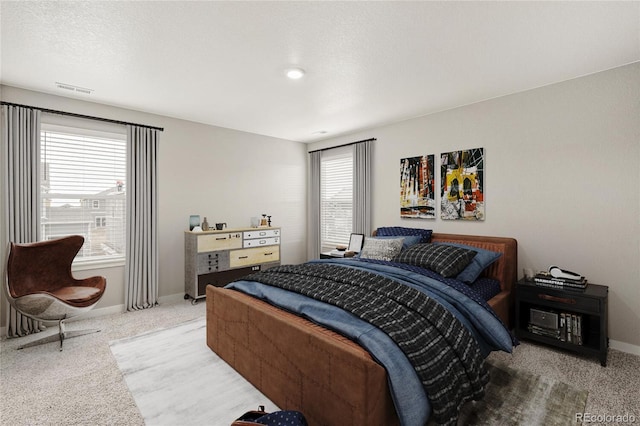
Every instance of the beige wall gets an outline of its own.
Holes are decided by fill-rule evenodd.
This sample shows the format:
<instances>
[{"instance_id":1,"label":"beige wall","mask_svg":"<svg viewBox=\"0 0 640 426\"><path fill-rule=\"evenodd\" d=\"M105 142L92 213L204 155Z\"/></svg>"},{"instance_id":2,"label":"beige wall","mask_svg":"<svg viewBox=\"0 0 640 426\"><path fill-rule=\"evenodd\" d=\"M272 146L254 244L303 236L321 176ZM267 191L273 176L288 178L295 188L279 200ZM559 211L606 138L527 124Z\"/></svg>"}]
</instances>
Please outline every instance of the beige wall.
<instances>
[{"instance_id":1,"label":"beige wall","mask_svg":"<svg viewBox=\"0 0 640 426\"><path fill-rule=\"evenodd\" d=\"M273 226L282 226L282 262L287 263L299 263L306 260L306 146L300 143L113 107L4 86L0 86L1 99L5 101L161 127L159 162L159 245L160 268L159 293L161 298L180 297L184 294L184 230L188 229L189 214L198 214L207 217L209 223L226 222L229 227L250 226L250 218L265 213L272 215ZM107 292L96 308L120 310L124 302L124 267L116 267L76 272L77 277L99 274L108 277ZM0 322L5 327L4 303L0 303ZM6 248L1 247L3 260Z\"/></svg>"},{"instance_id":2,"label":"beige wall","mask_svg":"<svg viewBox=\"0 0 640 426\"><path fill-rule=\"evenodd\" d=\"M402 122L306 146L302 144L107 106L0 86L2 100L165 127L160 151L160 295L164 297L183 293L183 234L190 214L206 215L210 222L225 221L231 226L247 226L249 217L263 212L273 214L275 224L283 227L283 263L297 263L305 260L306 151L374 136L373 227L387 225L420 226L441 232L509 236L519 239L519 268L545 269L553 263L586 275L591 282L610 285L610 335L613 347L637 352L640 345L640 191L637 186L640 179L640 64L634 64L589 76ZM437 220L411 221L398 218L398 170L400 158L483 146L486 151L486 221L473 223ZM100 306L114 306L124 303L122 270L114 268L104 272L109 277L109 289Z\"/></svg>"},{"instance_id":3,"label":"beige wall","mask_svg":"<svg viewBox=\"0 0 640 426\"><path fill-rule=\"evenodd\" d=\"M640 171L640 63L597 74L402 122L310 145L310 150L375 136L373 162L373 226L417 226L443 232L516 237L519 244L519 270L528 267L540 270L556 265L584 274L591 282L609 285L610 335L614 347L640 353ZM485 147L486 221L480 222L399 219L399 158L444 152L476 147Z\"/></svg>"}]
</instances>

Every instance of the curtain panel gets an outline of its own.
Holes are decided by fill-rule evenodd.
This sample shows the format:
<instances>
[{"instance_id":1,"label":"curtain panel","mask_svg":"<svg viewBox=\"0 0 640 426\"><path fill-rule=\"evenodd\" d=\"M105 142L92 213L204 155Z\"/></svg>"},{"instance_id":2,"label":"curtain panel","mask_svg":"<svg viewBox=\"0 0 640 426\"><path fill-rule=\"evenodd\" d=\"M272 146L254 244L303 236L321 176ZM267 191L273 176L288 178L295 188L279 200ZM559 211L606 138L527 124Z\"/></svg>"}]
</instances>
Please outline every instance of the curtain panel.
<instances>
[{"instance_id":1,"label":"curtain panel","mask_svg":"<svg viewBox=\"0 0 640 426\"><path fill-rule=\"evenodd\" d=\"M2 105L2 141L3 183L3 195L5 202L5 212L4 234L6 241L2 242L6 248L10 242L19 243L38 242L40 235L40 204L39 200L40 150L39 146L41 118L41 110L9 105ZM7 316L7 337L18 337L37 332L45 328L43 324L19 313L5 301ZM5 263L2 268L7 268Z\"/></svg>"},{"instance_id":2,"label":"curtain panel","mask_svg":"<svg viewBox=\"0 0 640 426\"><path fill-rule=\"evenodd\" d=\"M159 147L159 131L148 127L127 125L127 134L128 154L126 191L127 197L127 242L125 272L125 306L128 311L150 308L158 304L158 219L157 215L158 175L157 159Z\"/></svg>"},{"instance_id":3,"label":"curtain panel","mask_svg":"<svg viewBox=\"0 0 640 426\"><path fill-rule=\"evenodd\" d=\"M321 162L321 151L310 152L309 160L310 161L309 168L310 172L309 180L310 184L309 193L309 204L308 209L309 213L308 224L308 245L307 254L309 259L314 259L319 258L320 254L321 235L320 211L321 207L320 190Z\"/></svg>"},{"instance_id":4,"label":"curtain panel","mask_svg":"<svg viewBox=\"0 0 640 426\"><path fill-rule=\"evenodd\" d=\"M363 234L367 237L371 232L371 157L372 141L369 140L353 144L353 186L353 219L352 232Z\"/></svg>"}]
</instances>

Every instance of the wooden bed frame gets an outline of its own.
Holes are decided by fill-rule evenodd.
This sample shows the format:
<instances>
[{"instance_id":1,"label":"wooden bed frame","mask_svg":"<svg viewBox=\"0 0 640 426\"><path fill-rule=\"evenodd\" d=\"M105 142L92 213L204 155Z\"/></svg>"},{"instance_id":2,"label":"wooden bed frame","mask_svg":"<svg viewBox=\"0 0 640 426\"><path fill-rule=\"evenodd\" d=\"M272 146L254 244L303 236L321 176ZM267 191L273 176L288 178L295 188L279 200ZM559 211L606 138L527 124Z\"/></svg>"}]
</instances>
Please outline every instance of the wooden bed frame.
<instances>
[{"instance_id":1,"label":"wooden bed frame","mask_svg":"<svg viewBox=\"0 0 640 426\"><path fill-rule=\"evenodd\" d=\"M297 410L303 413L311 426L320 425L337 426L346 424L356 426L395 425L399 423L388 387L386 372L362 347L341 335L295 315L237 291L208 286L206 290L207 315L207 345L281 409ZM475 236L433 233L431 242L456 242L504 253L497 261L484 271L483 275L500 280L502 291L488 302L509 327L513 302L512 288L517 279L517 241L511 238ZM256 406L265 401L255 401Z\"/></svg>"}]
</instances>

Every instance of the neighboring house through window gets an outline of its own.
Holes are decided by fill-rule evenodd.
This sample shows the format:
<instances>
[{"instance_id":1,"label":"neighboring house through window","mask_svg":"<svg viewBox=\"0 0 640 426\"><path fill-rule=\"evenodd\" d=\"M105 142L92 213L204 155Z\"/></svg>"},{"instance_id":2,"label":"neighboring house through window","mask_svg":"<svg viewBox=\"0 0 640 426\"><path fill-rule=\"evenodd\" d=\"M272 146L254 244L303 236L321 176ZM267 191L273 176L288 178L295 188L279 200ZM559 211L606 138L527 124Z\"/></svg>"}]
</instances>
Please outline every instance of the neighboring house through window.
<instances>
[{"instance_id":1,"label":"neighboring house through window","mask_svg":"<svg viewBox=\"0 0 640 426\"><path fill-rule=\"evenodd\" d=\"M123 260L125 255L126 201L126 134L114 133L43 123L41 129L41 179L40 192L42 212L41 216L42 238L46 240L74 234L81 235L85 238L84 246L76 258L77 264L96 261Z\"/></svg>"}]
</instances>

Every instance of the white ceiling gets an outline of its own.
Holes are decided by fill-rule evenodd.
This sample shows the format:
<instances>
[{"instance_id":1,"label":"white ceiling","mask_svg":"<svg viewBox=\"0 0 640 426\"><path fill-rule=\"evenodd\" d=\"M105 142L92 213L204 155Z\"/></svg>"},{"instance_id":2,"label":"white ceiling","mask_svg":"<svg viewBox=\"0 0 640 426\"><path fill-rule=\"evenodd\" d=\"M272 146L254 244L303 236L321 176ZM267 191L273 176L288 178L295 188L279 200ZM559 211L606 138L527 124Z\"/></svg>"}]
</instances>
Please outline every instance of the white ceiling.
<instances>
[{"instance_id":1,"label":"white ceiling","mask_svg":"<svg viewBox=\"0 0 640 426\"><path fill-rule=\"evenodd\" d=\"M302 142L315 141L562 81L640 60L640 2L206 2L132 2L27 2L1 1L1 80L3 84ZM285 68L298 65L307 71L305 78L295 81L284 78ZM56 81L93 90L89 95L56 88Z\"/></svg>"}]
</instances>

